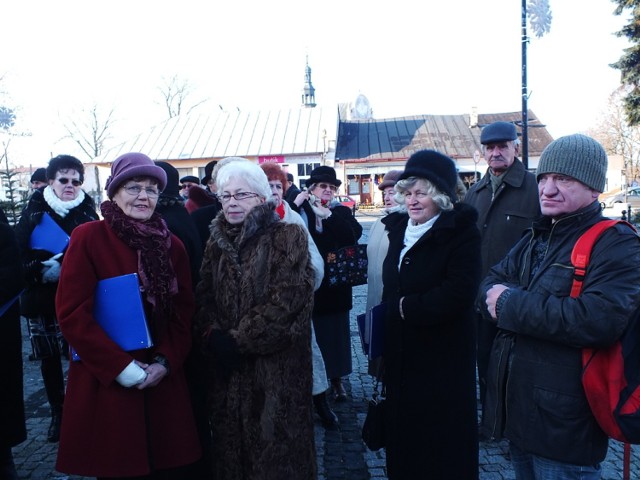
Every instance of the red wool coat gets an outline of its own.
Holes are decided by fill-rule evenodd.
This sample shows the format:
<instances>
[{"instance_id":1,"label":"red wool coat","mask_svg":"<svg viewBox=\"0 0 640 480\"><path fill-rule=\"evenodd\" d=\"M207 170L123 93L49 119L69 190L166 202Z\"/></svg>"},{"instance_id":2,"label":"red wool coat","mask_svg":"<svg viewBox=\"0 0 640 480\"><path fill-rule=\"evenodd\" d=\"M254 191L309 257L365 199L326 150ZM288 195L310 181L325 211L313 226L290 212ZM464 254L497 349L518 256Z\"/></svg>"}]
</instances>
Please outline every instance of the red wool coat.
<instances>
[{"instance_id":1,"label":"red wool coat","mask_svg":"<svg viewBox=\"0 0 640 480\"><path fill-rule=\"evenodd\" d=\"M170 252L172 264L178 278L179 292L174 297L174 313L169 320L167 330L154 338L154 348L126 353L109 339L92 317L93 293L99 280L130 273L137 272L137 253L119 239L104 221L82 224L74 230L65 256L56 299L56 311L63 335L79 354L81 360L70 363L60 442L56 467L58 471L86 476L112 477L145 475L154 470L190 464L197 460L201 454L186 382L182 366L191 345L191 322L194 311L194 305L188 259L183 244L172 234ZM164 354L170 363L170 374L155 387L142 390L121 387L114 379L134 358L151 364L154 354Z\"/></svg>"}]
</instances>

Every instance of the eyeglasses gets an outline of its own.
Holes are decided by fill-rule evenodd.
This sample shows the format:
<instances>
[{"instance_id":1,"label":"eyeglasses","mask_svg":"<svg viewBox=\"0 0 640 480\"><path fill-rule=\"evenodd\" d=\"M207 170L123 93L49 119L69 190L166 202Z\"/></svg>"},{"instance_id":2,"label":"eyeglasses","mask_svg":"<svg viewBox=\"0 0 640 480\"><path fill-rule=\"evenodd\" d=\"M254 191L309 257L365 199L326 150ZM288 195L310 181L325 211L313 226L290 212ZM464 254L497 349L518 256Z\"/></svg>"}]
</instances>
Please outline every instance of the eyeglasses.
<instances>
[{"instance_id":1,"label":"eyeglasses","mask_svg":"<svg viewBox=\"0 0 640 480\"><path fill-rule=\"evenodd\" d=\"M259 194L252 192L239 192L235 194L224 194L218 195L218 199L223 203L226 203L230 201L232 197L236 200L239 201L259 196Z\"/></svg>"},{"instance_id":2,"label":"eyeglasses","mask_svg":"<svg viewBox=\"0 0 640 480\"><path fill-rule=\"evenodd\" d=\"M143 189L149 198L156 198L159 196L159 192L155 189L151 187L142 187L138 185L132 185L123 187L123 188L127 193L133 196L139 196Z\"/></svg>"},{"instance_id":3,"label":"eyeglasses","mask_svg":"<svg viewBox=\"0 0 640 480\"><path fill-rule=\"evenodd\" d=\"M66 178L67 177L62 177L57 179L58 182L64 185L68 184L70 182L75 187L81 186L83 182L79 180Z\"/></svg>"},{"instance_id":4,"label":"eyeglasses","mask_svg":"<svg viewBox=\"0 0 640 480\"><path fill-rule=\"evenodd\" d=\"M323 190L329 189L334 192L337 191L338 187L334 185L324 183L320 183L316 185Z\"/></svg>"}]
</instances>

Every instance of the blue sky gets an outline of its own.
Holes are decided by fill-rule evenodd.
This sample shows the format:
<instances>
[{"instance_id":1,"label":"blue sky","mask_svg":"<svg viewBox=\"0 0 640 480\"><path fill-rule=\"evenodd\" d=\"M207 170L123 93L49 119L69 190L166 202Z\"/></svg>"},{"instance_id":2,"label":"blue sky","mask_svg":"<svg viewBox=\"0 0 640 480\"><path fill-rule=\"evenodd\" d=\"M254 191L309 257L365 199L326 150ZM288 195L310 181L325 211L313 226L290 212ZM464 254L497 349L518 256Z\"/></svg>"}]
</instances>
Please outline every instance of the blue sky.
<instances>
[{"instance_id":1,"label":"blue sky","mask_svg":"<svg viewBox=\"0 0 640 480\"><path fill-rule=\"evenodd\" d=\"M476 107L480 113L521 110L521 83L520 0L436 2L357 0L289 0L224 2L151 0L92 2L77 0L24 0L3 5L3 27L9 48L2 53L0 69L11 102L19 108L20 126L32 136L13 140L16 164L44 165L51 154L74 153L74 145L63 138L61 119L94 103L106 109L115 108L118 123L113 133L123 140L166 118L158 88L162 78L176 74L193 84L197 98L208 98L210 108L272 109L299 107L306 54L309 58L318 105L331 111L338 102L352 101L360 92L369 98L375 117L381 118L417 114L463 114ZM589 0L587 9L580 0L550 0L553 17L551 32L541 39L532 36L528 49L529 106L555 137L591 128L606 107L607 98L619 84L619 72L607 66L619 59L626 42L613 36L625 22L612 14L616 4L608 0Z\"/></svg>"}]
</instances>

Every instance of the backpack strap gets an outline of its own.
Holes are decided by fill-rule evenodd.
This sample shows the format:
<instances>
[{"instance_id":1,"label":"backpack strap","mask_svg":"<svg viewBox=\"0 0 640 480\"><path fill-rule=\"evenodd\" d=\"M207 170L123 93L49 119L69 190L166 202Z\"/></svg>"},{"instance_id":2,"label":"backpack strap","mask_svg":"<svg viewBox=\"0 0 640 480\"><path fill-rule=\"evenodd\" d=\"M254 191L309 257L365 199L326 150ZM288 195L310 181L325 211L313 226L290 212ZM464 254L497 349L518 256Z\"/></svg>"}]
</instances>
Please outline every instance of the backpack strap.
<instances>
[{"instance_id":1,"label":"backpack strap","mask_svg":"<svg viewBox=\"0 0 640 480\"><path fill-rule=\"evenodd\" d=\"M635 231L635 228L628 222L621 220L606 219L595 224L579 237L574 246L571 255L571 262L574 268L574 277L570 297L575 298L580 294L585 277L588 264L593 246L602 233L609 228L619 223L627 225Z\"/></svg>"}]
</instances>

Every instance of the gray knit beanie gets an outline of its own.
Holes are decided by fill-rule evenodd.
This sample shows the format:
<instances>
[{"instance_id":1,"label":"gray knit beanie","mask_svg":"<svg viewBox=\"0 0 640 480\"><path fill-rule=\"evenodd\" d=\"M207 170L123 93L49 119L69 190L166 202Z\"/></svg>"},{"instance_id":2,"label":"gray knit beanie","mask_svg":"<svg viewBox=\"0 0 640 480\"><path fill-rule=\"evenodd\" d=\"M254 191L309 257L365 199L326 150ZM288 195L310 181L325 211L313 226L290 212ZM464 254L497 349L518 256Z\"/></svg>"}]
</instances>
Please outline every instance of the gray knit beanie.
<instances>
[{"instance_id":1,"label":"gray knit beanie","mask_svg":"<svg viewBox=\"0 0 640 480\"><path fill-rule=\"evenodd\" d=\"M605 185L608 159L605 151L601 144L589 137L579 134L573 134L556 139L545 148L540 158L536 173L537 180L542 175L548 173L556 173L569 176L576 179L587 186L599 192L603 192Z\"/></svg>"}]
</instances>

